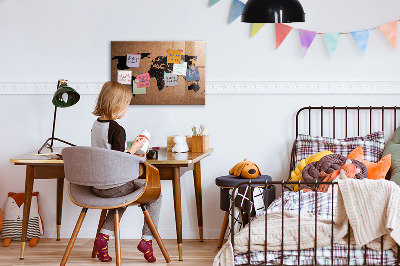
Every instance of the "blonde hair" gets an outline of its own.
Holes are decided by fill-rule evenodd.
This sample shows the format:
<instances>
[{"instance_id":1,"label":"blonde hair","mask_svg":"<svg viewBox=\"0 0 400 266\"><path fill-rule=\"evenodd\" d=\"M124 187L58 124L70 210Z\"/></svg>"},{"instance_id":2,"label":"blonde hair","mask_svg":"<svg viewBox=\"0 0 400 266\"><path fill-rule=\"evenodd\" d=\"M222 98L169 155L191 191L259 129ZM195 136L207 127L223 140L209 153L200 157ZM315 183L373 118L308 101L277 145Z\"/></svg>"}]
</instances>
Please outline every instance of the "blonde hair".
<instances>
[{"instance_id":1,"label":"blonde hair","mask_svg":"<svg viewBox=\"0 0 400 266\"><path fill-rule=\"evenodd\" d=\"M133 96L132 92L126 86L121 84L121 83L109 81L104 84L98 96L95 108L93 114L97 116L102 116L108 119L113 120L117 119L119 114L123 109L126 105L130 103Z\"/></svg>"}]
</instances>

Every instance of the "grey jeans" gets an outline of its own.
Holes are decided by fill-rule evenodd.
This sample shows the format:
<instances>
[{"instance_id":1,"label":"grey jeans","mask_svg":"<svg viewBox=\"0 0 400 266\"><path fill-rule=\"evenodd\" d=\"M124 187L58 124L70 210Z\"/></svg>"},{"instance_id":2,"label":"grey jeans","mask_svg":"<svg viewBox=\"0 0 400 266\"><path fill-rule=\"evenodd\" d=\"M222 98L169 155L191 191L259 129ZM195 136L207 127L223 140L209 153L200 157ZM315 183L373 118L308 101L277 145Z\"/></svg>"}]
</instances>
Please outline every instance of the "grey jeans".
<instances>
[{"instance_id":1,"label":"grey jeans","mask_svg":"<svg viewBox=\"0 0 400 266\"><path fill-rule=\"evenodd\" d=\"M108 198L119 197L127 195L137 190L142 188L144 186L144 182L138 182L134 180L122 185L117 187L106 189L99 189L93 187L92 191L94 195L104 198ZM159 198L154 202L150 204L145 204L154 222L156 227L158 228L159 218L161 208L162 200L162 195L160 194ZM115 209L110 209L112 210L108 210L106 218L104 223L100 232L101 233L111 236L114 236L114 219ZM145 220L142 232L142 239L151 240L153 236L149 226ZM127 207L118 208L119 217L121 219Z\"/></svg>"}]
</instances>

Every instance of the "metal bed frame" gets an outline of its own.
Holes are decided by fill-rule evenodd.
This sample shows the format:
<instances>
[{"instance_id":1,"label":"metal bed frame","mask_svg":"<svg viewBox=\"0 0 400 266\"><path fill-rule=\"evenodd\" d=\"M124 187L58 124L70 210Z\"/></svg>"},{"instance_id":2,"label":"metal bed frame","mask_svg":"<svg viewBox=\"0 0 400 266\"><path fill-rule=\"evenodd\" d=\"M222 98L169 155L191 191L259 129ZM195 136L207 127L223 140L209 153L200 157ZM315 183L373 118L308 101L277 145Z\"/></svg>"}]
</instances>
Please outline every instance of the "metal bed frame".
<instances>
[{"instance_id":1,"label":"metal bed frame","mask_svg":"<svg viewBox=\"0 0 400 266\"><path fill-rule=\"evenodd\" d=\"M312 118L311 114L313 110L319 111L320 119L320 136L324 136L324 110L331 110L332 116L333 139L336 137L336 112L344 112L344 121L341 121L344 126L346 139L348 137L349 113L356 112L357 118L357 136L360 136L360 113L365 111L369 112L369 130L372 134L373 116L376 112L381 112L381 130L384 131L385 127L385 115L386 111L393 112L393 130L396 129L397 112L400 108L396 107L371 107L373 106L365 107L338 107L334 106L330 107L302 107L296 114L296 139L299 134L299 126L300 114L304 111L308 111L308 134L311 135L312 128L311 123ZM254 181L250 180L236 185L231 194L235 195L236 190L240 187L247 186L263 188L265 192L266 198L268 198L268 187L272 185L281 186L282 190L282 195L287 190L291 190L288 185L297 184L300 188L300 184L315 185L314 191L317 192L318 186L326 184L332 185L332 189L338 184L336 181L328 182L321 182L317 181L313 182L295 181ZM264 261L258 265L272 265L267 263L267 238L268 226L267 201L265 201L265 238ZM234 249L234 219L235 215L234 200L232 196L231 205L231 224L230 241ZM331 260L333 266L334 260L333 240L334 220L333 212L334 210L334 193L332 193L332 217L331 226L332 230L331 245ZM318 265L316 252L317 246L317 215L315 215L315 231L313 264L306 265ZM247 251L247 265L251 265L251 251L250 247L251 239L251 220L250 218L248 223L249 231L249 239ZM283 254L284 248L284 218L282 215L282 231L280 257L280 265L284 265L283 262L284 258ZM296 140L293 146L291 156L289 177L291 171L296 168L295 161L296 156L295 152ZM347 243L347 265L350 265L350 225L348 226ZM298 236L297 265L305 265L300 263L300 256L301 252L300 245L301 239L299 230ZM384 265L383 256L383 235L381 238L381 248L380 265ZM397 245L398 251L395 265L400 265L400 246ZM364 261L363 265L367 265L367 261L366 246L363 246L364 252ZM317 213L317 201L318 203L317 193L315 193L315 213ZM299 216L298 225L300 228L300 203L298 212ZM282 197L282 212L284 212L284 197ZM299 202L301 202L301 192L299 189ZM250 188L250 198L252 198L253 191Z\"/></svg>"}]
</instances>

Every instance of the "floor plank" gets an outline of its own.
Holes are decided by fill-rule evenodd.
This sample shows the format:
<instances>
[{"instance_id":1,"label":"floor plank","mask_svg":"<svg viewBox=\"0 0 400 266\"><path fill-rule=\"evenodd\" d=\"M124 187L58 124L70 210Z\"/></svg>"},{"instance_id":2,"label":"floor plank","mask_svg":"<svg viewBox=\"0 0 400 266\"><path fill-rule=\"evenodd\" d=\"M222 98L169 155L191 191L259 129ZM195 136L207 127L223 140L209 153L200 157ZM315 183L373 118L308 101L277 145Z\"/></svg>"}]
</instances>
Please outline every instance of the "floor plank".
<instances>
[{"instance_id":1,"label":"floor plank","mask_svg":"<svg viewBox=\"0 0 400 266\"><path fill-rule=\"evenodd\" d=\"M61 241L55 241L55 239L40 239L36 247L26 247L25 256L24 260L19 260L20 248L20 242L16 241L12 241L9 247L4 247L0 246L0 256L1 260L0 265L4 266L19 265L59 265L68 243L69 239L61 239ZM153 264L161 265L189 265L212 265L213 259L219 250L216 248L217 244L217 240L204 240L204 242L199 242L199 240L185 240L183 242L183 261L178 261L178 253L176 240L163 240L172 261L170 264L166 263L156 242L152 243L157 261ZM110 263L103 263L96 259L92 259L91 255L93 240L89 239L77 239L70 255L67 265L114 265L114 262ZM149 266L150 264L143 258L143 254L136 249L136 247L140 240L127 240L121 239L122 255L122 261L123 265L130 265ZM110 254L114 258L114 241L111 239L109 248Z\"/></svg>"}]
</instances>

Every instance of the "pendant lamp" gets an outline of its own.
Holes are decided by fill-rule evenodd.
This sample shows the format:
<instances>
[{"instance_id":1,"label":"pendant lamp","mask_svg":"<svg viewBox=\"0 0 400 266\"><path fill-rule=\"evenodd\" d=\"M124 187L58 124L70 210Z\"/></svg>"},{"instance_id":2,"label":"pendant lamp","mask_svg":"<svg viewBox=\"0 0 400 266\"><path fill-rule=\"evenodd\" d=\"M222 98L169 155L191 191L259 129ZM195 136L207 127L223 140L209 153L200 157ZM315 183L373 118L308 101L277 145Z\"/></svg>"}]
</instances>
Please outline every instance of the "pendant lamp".
<instances>
[{"instance_id":1,"label":"pendant lamp","mask_svg":"<svg viewBox=\"0 0 400 266\"><path fill-rule=\"evenodd\" d=\"M79 101L80 97L79 93L75 90L67 85L67 80L63 80L59 80L57 85L57 89L52 98L52 102L55 107L53 121L52 137L48 138L39 150L38 153L39 155L45 147L49 148L53 153L53 141L56 140L74 147L75 145L66 141L54 137L56 119L57 109L58 107L63 108L69 107L74 105Z\"/></svg>"},{"instance_id":2,"label":"pendant lamp","mask_svg":"<svg viewBox=\"0 0 400 266\"><path fill-rule=\"evenodd\" d=\"M251 23L282 23L301 22L305 22L305 16L303 8L301 4L298 0L249 0L245 5L242 14L242 22Z\"/></svg>"}]
</instances>

